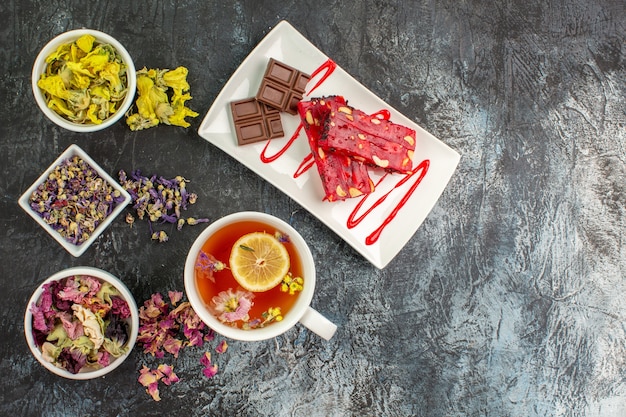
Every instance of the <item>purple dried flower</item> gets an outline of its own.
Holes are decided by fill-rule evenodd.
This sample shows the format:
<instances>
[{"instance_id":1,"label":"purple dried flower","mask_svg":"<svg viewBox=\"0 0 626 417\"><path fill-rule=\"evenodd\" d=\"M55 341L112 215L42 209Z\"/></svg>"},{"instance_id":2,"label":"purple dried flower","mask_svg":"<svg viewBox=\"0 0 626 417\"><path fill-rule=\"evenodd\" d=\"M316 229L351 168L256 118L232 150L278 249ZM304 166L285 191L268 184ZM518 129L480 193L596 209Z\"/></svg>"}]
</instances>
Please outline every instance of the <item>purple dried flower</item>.
<instances>
[{"instance_id":1,"label":"purple dried flower","mask_svg":"<svg viewBox=\"0 0 626 417\"><path fill-rule=\"evenodd\" d=\"M53 170L45 181L39 185L29 198L29 204L32 210L36 213L65 239L74 244L79 245L88 239L103 220L109 216L117 205L124 199L120 192L115 189L97 174L95 169L76 155L63 161L57 166Z\"/></svg>"},{"instance_id":2,"label":"purple dried flower","mask_svg":"<svg viewBox=\"0 0 626 417\"><path fill-rule=\"evenodd\" d=\"M149 177L143 176L138 169L131 173L132 180L129 180L125 172L120 170L119 177L123 187L132 196L133 206L140 220L147 216L152 239L163 242L168 240L167 234L152 230L152 223L168 223L177 225L177 229L181 230L186 222L181 215L181 210L186 210L190 204L194 204L197 196L186 191L186 184L188 180L181 176L170 179L155 175ZM192 219L192 223L188 222L186 224L195 224L210 221L206 219Z\"/></svg>"}]
</instances>

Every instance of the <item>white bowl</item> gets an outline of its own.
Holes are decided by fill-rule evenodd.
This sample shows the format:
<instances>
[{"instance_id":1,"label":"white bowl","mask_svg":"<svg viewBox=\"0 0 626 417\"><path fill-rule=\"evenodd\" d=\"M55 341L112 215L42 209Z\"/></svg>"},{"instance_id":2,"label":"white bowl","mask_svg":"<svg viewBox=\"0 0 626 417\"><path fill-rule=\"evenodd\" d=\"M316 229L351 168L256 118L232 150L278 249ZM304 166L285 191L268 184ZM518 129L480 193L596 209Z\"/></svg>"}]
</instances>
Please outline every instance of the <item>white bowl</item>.
<instances>
[{"instance_id":1,"label":"white bowl","mask_svg":"<svg viewBox=\"0 0 626 417\"><path fill-rule=\"evenodd\" d=\"M67 148L30 187L20 198L18 202L21 207L55 239L59 243L71 254L76 257L81 256L104 230L124 209L131 202L131 197L129 193L97 164L89 155L75 144ZM38 186L44 182L52 171L64 161L77 154L82 160L86 162L97 171L98 175L122 195L123 201L119 202L112 212L98 225L88 239L80 244L75 244L67 240L32 209L29 203L29 199Z\"/></svg>"},{"instance_id":2,"label":"white bowl","mask_svg":"<svg viewBox=\"0 0 626 417\"><path fill-rule=\"evenodd\" d=\"M25 314L24 325L25 336L29 347L36 359L47 369L55 374L69 379L80 380L85 380L100 377L112 371L123 363L124 360L128 357L134 346L136 341L139 327L139 315L136 303L132 295L126 286L118 278L107 272L93 267L74 267L56 273L45 280L36 290L31 297L28 303ZM43 292L43 286L52 281L57 281L75 275L87 275L97 278L103 282L109 282L117 289L128 304L131 312L128 322L130 330L129 339L127 342L128 349L126 353L116 358L111 358L111 363L107 366L102 368L90 370L83 369L79 373L74 374L45 360L40 349L36 344L33 334L33 316L31 310L31 305L39 300Z\"/></svg>"},{"instance_id":3,"label":"white bowl","mask_svg":"<svg viewBox=\"0 0 626 417\"><path fill-rule=\"evenodd\" d=\"M78 29L63 33L54 38L47 44L43 48L39 53L34 63L32 71L32 88L35 99L42 112L53 122L59 126L72 131L79 132L92 132L104 129L112 125L122 118L133 103L136 90L136 70L131 56L121 43L111 36L105 33L96 30L88 29ZM74 123L64 118L48 107L46 99L43 93L37 84L47 65L46 58L61 45L72 42L76 40L85 34L89 34L95 37L97 42L111 44L119 54L126 65L127 71L127 80L128 86L126 96L119 108L113 115L100 124L84 124Z\"/></svg>"}]
</instances>

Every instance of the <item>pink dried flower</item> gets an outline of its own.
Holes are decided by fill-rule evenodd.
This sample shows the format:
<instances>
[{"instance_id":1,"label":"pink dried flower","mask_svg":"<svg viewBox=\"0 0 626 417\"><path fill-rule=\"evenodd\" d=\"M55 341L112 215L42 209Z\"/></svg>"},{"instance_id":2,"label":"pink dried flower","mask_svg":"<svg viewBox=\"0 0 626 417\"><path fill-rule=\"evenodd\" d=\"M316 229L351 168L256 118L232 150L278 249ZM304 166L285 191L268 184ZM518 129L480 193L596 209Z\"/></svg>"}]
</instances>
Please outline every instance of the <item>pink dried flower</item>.
<instances>
[{"instance_id":1,"label":"pink dried flower","mask_svg":"<svg viewBox=\"0 0 626 417\"><path fill-rule=\"evenodd\" d=\"M140 375L138 379L139 383L146 388L146 392L156 401L160 401L161 400L158 387L158 382L160 378L157 373L144 365L140 371Z\"/></svg>"},{"instance_id":2,"label":"pink dried flower","mask_svg":"<svg viewBox=\"0 0 626 417\"><path fill-rule=\"evenodd\" d=\"M143 345L144 351L158 358L163 358L166 352L178 357L182 348L188 346L202 346L204 342L214 339L214 332L204 324L188 302L180 302L182 298L182 293L170 291L168 294L171 305L163 301L163 297L159 294L153 294L150 299L145 302L140 312L140 327L137 342ZM180 381L171 366L166 364L161 364L154 371L144 366L140 373L139 382L146 387L146 391L156 401L160 400L158 385L159 380L168 385ZM218 370L217 364L211 363L211 352L205 352L200 361L203 367L203 374L209 378L215 376ZM228 345L223 340L216 348L216 352L223 353ZM253 295L249 293L245 298L249 298ZM178 303L175 309L169 310ZM244 300L244 309L246 305Z\"/></svg>"},{"instance_id":3,"label":"pink dried flower","mask_svg":"<svg viewBox=\"0 0 626 417\"><path fill-rule=\"evenodd\" d=\"M168 294L171 304L174 306L181 300L183 296L183 292L177 291L169 291Z\"/></svg>"},{"instance_id":4,"label":"pink dried flower","mask_svg":"<svg viewBox=\"0 0 626 417\"><path fill-rule=\"evenodd\" d=\"M168 386L174 383L179 382L179 378L173 371L173 367L169 365L165 364L162 364L158 365L157 370L162 376L162 381Z\"/></svg>"},{"instance_id":5,"label":"pink dried flower","mask_svg":"<svg viewBox=\"0 0 626 417\"><path fill-rule=\"evenodd\" d=\"M112 304L111 311L118 316L123 319L130 317L131 313L130 308L128 304L125 300L120 297L111 297Z\"/></svg>"},{"instance_id":6,"label":"pink dried flower","mask_svg":"<svg viewBox=\"0 0 626 417\"><path fill-rule=\"evenodd\" d=\"M249 317L248 314L253 304L252 299L254 295L252 292L237 290L234 293L232 289L229 289L220 293L212 298L212 308L220 320L224 322L234 322L239 320L248 321Z\"/></svg>"},{"instance_id":7,"label":"pink dried flower","mask_svg":"<svg viewBox=\"0 0 626 417\"><path fill-rule=\"evenodd\" d=\"M85 296L87 295L86 291L81 290L80 282L72 277L71 277L66 280L65 287L58 293L58 297L65 300L80 304Z\"/></svg>"},{"instance_id":8,"label":"pink dried flower","mask_svg":"<svg viewBox=\"0 0 626 417\"><path fill-rule=\"evenodd\" d=\"M73 320L73 316L68 312L58 312L58 317L61 321L63 327L67 334L70 339L75 340L80 336L84 335L84 331L82 322L78 320Z\"/></svg>"},{"instance_id":9,"label":"pink dried flower","mask_svg":"<svg viewBox=\"0 0 626 417\"><path fill-rule=\"evenodd\" d=\"M200 362L203 367L203 373L207 378L211 378L216 375L218 369L217 364L212 364L211 359L211 353L209 352L205 352L205 354L201 357Z\"/></svg>"},{"instance_id":10,"label":"pink dried flower","mask_svg":"<svg viewBox=\"0 0 626 417\"><path fill-rule=\"evenodd\" d=\"M98 360L97 358L98 364L99 364L104 367L108 366L110 363L110 355L108 351L102 351L97 354Z\"/></svg>"},{"instance_id":11,"label":"pink dried flower","mask_svg":"<svg viewBox=\"0 0 626 417\"><path fill-rule=\"evenodd\" d=\"M194 311L189 302L182 302L174 309L170 311L170 305L164 302L161 294L154 294L144 305L140 311L140 327L137 341L144 346L144 352L149 353L157 357L162 357L166 351L177 357L181 348L185 346L201 346L211 332ZM169 296L172 304L177 303L182 299L182 293L170 291Z\"/></svg>"},{"instance_id":12,"label":"pink dried flower","mask_svg":"<svg viewBox=\"0 0 626 417\"><path fill-rule=\"evenodd\" d=\"M169 337L165 339L163 343L163 347L166 352L170 353L176 358L178 357L180 349L181 349L183 344L182 340L174 338L175 337Z\"/></svg>"},{"instance_id":13,"label":"pink dried flower","mask_svg":"<svg viewBox=\"0 0 626 417\"><path fill-rule=\"evenodd\" d=\"M226 352L228 345L226 341L224 340L222 340L215 349L217 353L223 354L222 353Z\"/></svg>"}]
</instances>

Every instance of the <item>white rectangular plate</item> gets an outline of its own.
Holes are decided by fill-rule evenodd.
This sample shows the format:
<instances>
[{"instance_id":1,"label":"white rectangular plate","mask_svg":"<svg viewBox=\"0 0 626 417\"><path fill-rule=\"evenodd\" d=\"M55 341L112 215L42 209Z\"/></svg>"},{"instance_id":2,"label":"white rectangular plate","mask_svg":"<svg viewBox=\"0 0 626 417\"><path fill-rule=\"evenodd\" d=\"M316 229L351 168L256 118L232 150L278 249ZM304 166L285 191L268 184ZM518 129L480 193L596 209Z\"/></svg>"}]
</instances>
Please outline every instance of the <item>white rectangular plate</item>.
<instances>
[{"instance_id":1,"label":"white rectangular plate","mask_svg":"<svg viewBox=\"0 0 626 417\"><path fill-rule=\"evenodd\" d=\"M388 174L364 202L356 216L363 214L380 198L389 193L383 202L370 211L357 226L348 228L348 220L363 197L336 202L323 201L324 191L315 165L301 176L294 177L303 160L311 153L304 131L300 129L300 135L280 158L270 163L263 162L260 156L267 142L238 146L230 112L230 102L255 96L262 80L269 58L273 58L306 73L311 74L329 59L286 21L282 21L272 29L241 64L219 94L203 120L199 129L200 136L227 153L281 190L318 218L378 268L382 269L395 257L417 230L433 207L448 183L460 159L460 155L380 99L338 66L314 91L307 90L307 96L314 97L341 95L354 107L371 114L384 110L390 111L391 121L413 128L417 134L416 150L413 159L414 167L428 159L429 166L418 186L410 193L412 187L420 175L416 175L400 187L395 186L405 175ZM281 116L285 138L271 139L266 153L272 155L285 146L298 130L301 118L283 112ZM387 225L374 243L366 243L368 238L395 211L395 216ZM317 75L308 84L308 89L313 88L322 77ZM372 178L375 184L382 175L372 171Z\"/></svg>"}]
</instances>

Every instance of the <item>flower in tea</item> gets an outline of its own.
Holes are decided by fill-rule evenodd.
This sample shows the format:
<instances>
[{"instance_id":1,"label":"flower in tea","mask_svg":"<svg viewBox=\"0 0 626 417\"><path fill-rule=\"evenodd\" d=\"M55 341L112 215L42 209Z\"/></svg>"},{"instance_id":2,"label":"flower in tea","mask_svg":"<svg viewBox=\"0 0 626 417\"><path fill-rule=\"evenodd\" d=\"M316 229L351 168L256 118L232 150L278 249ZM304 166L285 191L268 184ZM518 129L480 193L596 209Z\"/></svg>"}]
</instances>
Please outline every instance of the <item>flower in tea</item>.
<instances>
[{"instance_id":1,"label":"flower in tea","mask_svg":"<svg viewBox=\"0 0 626 417\"><path fill-rule=\"evenodd\" d=\"M247 330L253 329L265 327L265 326L274 322L279 322L283 320L282 312L280 307L271 307L266 311L261 314L261 318L257 318L253 320L248 323L244 323L242 329Z\"/></svg>"},{"instance_id":2,"label":"flower in tea","mask_svg":"<svg viewBox=\"0 0 626 417\"><path fill-rule=\"evenodd\" d=\"M201 273L201 277L210 279L213 282L215 282L214 273L223 270L228 267L222 262L216 259L213 255L205 253L204 251L200 251L199 255L197 259L195 267L196 267L197 271Z\"/></svg>"},{"instance_id":3,"label":"flower in tea","mask_svg":"<svg viewBox=\"0 0 626 417\"><path fill-rule=\"evenodd\" d=\"M282 283L280 288L282 292L287 292L291 295L295 295L295 293L303 290L304 281L302 277L293 277L291 273L288 273L283 279Z\"/></svg>"},{"instance_id":4,"label":"flower in tea","mask_svg":"<svg viewBox=\"0 0 626 417\"><path fill-rule=\"evenodd\" d=\"M283 243L289 243L291 242L289 236L286 234L276 231L275 234L276 239L280 242Z\"/></svg>"},{"instance_id":5,"label":"flower in tea","mask_svg":"<svg viewBox=\"0 0 626 417\"><path fill-rule=\"evenodd\" d=\"M220 292L218 295L213 297L212 300L213 305L211 307L217 317L223 322L233 323L240 320L245 322L249 320L249 316L248 314L253 304L252 299L254 298L254 294L248 291L245 291L228 289L228 290Z\"/></svg>"}]
</instances>

